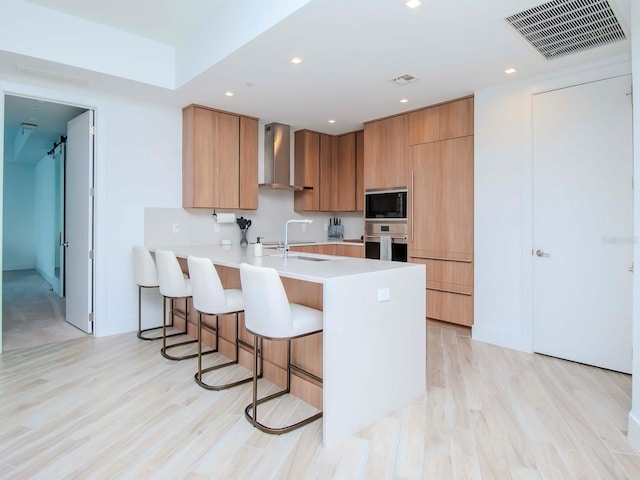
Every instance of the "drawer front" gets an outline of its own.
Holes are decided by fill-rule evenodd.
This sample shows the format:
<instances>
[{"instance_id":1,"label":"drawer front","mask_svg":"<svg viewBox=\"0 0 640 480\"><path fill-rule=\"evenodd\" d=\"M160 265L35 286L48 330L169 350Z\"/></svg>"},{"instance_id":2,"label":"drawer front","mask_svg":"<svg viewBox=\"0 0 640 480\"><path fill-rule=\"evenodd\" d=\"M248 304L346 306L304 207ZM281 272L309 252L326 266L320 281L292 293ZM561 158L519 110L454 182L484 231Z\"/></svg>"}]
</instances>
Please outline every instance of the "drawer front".
<instances>
[{"instance_id":1,"label":"drawer front","mask_svg":"<svg viewBox=\"0 0 640 480\"><path fill-rule=\"evenodd\" d=\"M433 319L460 325L471 326L473 323L473 296L436 290L426 289L426 306L427 318Z\"/></svg>"},{"instance_id":2,"label":"drawer front","mask_svg":"<svg viewBox=\"0 0 640 480\"><path fill-rule=\"evenodd\" d=\"M439 289L443 285L454 285L473 287L473 263L429 259L410 257L409 262L423 264L426 266L426 274L427 288L435 288ZM470 289L461 289L466 293Z\"/></svg>"}]
</instances>

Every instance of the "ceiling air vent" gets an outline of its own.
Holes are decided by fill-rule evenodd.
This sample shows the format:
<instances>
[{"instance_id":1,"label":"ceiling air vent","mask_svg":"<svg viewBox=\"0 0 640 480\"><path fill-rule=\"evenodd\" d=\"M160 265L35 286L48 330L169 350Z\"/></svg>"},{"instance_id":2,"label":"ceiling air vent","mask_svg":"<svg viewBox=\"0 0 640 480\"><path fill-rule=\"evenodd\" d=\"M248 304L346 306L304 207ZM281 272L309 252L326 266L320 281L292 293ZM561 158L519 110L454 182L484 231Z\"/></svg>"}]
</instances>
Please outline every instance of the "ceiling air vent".
<instances>
[{"instance_id":1,"label":"ceiling air vent","mask_svg":"<svg viewBox=\"0 0 640 480\"><path fill-rule=\"evenodd\" d=\"M400 86L406 85L415 81L419 80L419 78L413 75L409 74L405 74L392 79L390 80Z\"/></svg>"},{"instance_id":2,"label":"ceiling air vent","mask_svg":"<svg viewBox=\"0 0 640 480\"><path fill-rule=\"evenodd\" d=\"M607 0L555 0L507 17L506 21L510 24L537 50L548 60L593 48L625 39L625 34L615 14Z\"/></svg>"}]
</instances>

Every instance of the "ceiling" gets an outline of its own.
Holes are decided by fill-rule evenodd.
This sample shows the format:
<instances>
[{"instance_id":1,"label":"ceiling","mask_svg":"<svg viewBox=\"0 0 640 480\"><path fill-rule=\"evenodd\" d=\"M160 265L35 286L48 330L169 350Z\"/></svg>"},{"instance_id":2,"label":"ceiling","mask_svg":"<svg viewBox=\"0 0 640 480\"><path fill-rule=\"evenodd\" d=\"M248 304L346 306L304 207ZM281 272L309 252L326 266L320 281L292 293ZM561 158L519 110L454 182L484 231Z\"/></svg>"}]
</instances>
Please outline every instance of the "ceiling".
<instances>
[{"instance_id":1,"label":"ceiling","mask_svg":"<svg viewBox=\"0 0 640 480\"><path fill-rule=\"evenodd\" d=\"M536 0L425 0L415 9L408 8L403 0L312 0L176 89L166 89L78 68L0 51L0 71L20 76L20 65L45 73L55 80L55 75L82 83L83 87L180 107L196 103L291 125L293 130L304 128L335 134L361 129L362 122L472 94L477 90L617 56L629 57L631 43L627 40L548 61L530 46L504 19L508 16L544 2ZM233 0L25 0L30 3L53 9L177 47L193 36L194 30L207 29L213 18ZM609 0L629 38L630 0ZM398 86L390 80L405 74L416 76L419 80L404 86ZM296 66L289 62L296 55L304 61ZM518 69L515 74L507 75L504 70L511 67ZM227 91L235 93L232 97L224 96Z\"/></svg>"}]
</instances>

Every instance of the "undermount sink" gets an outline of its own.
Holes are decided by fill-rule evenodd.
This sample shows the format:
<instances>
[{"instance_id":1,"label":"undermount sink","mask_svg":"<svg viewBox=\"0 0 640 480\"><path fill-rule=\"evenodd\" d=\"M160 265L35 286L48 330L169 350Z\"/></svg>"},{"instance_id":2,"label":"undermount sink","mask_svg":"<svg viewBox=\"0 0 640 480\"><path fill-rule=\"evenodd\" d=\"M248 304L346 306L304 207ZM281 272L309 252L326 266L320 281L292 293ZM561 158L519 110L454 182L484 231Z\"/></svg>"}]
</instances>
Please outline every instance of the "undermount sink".
<instances>
[{"instance_id":1,"label":"undermount sink","mask_svg":"<svg viewBox=\"0 0 640 480\"><path fill-rule=\"evenodd\" d=\"M296 253L290 253L287 255L287 259L295 259L309 261L314 261L318 262L323 261L330 261L332 258L311 257L307 256L303 256ZM284 254L280 252L281 253L274 253L266 255L265 256L275 257L280 258L284 258Z\"/></svg>"},{"instance_id":2,"label":"undermount sink","mask_svg":"<svg viewBox=\"0 0 640 480\"><path fill-rule=\"evenodd\" d=\"M293 258L301 260L312 261L320 262L321 261L329 261L332 259L326 258L309 257L303 256L295 256L297 257L293 257Z\"/></svg>"}]
</instances>

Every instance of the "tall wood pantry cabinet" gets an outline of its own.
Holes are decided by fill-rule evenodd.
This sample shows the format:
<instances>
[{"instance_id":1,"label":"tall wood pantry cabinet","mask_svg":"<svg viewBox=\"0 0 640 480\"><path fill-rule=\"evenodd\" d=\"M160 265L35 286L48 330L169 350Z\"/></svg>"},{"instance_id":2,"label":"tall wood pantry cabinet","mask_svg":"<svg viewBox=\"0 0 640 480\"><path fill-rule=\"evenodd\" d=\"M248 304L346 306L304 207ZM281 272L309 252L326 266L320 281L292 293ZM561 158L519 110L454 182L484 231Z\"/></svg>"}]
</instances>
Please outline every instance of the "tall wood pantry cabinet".
<instances>
[{"instance_id":1,"label":"tall wood pantry cabinet","mask_svg":"<svg viewBox=\"0 0 640 480\"><path fill-rule=\"evenodd\" d=\"M473 144L473 98L468 98L409 113L409 152L411 171L411 181L409 261L427 265L427 317L448 322L469 326L473 325Z\"/></svg>"},{"instance_id":2,"label":"tall wood pantry cabinet","mask_svg":"<svg viewBox=\"0 0 640 480\"><path fill-rule=\"evenodd\" d=\"M189 105L183 109L183 208L225 208L258 209L258 119L197 105Z\"/></svg>"}]
</instances>

